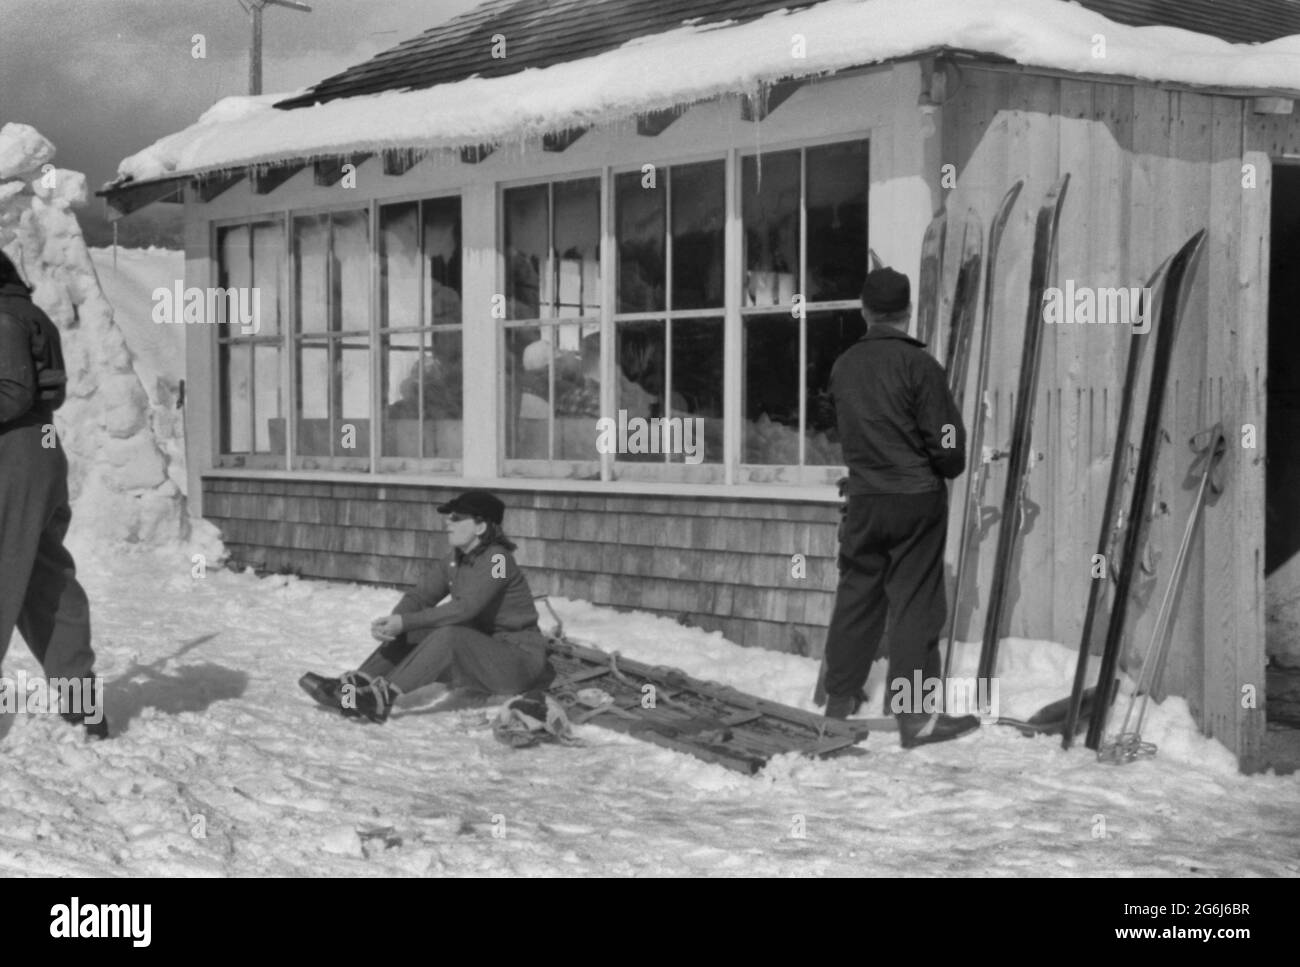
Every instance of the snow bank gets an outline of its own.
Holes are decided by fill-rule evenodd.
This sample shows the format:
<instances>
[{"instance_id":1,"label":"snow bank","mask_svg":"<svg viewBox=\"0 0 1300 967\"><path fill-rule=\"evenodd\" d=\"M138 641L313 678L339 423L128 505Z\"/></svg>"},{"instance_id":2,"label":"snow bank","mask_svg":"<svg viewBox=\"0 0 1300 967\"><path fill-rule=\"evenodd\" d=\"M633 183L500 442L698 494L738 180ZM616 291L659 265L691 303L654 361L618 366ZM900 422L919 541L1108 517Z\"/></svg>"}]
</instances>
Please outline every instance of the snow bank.
<instances>
[{"instance_id":1,"label":"snow bank","mask_svg":"<svg viewBox=\"0 0 1300 967\"><path fill-rule=\"evenodd\" d=\"M152 317L153 307L152 292L159 287L171 287L176 279L184 278L185 258L183 251L154 247L140 249L103 247L88 250L103 292L113 309L114 322L121 331L132 358L132 366L148 396L151 409L150 418L155 438L168 460L168 478L185 494L187 486L183 409L179 408L182 381L185 376L185 338L188 327L156 324Z\"/></svg>"},{"instance_id":2,"label":"snow bank","mask_svg":"<svg viewBox=\"0 0 1300 967\"><path fill-rule=\"evenodd\" d=\"M156 544L191 540L215 561L221 552L215 529L205 523L190 523L183 494L171 469L172 455L161 443L151 399L135 369L135 361L102 288L73 209L85 200L85 176L52 167L53 146L30 126L10 123L0 131L0 244L34 286L33 299L60 328L69 380L67 401L55 416L55 424L68 455L75 525L72 532L78 540Z\"/></svg>"},{"instance_id":3,"label":"snow bank","mask_svg":"<svg viewBox=\"0 0 1300 967\"><path fill-rule=\"evenodd\" d=\"M1055 0L829 0L807 10L774 13L744 24L683 26L582 60L490 79L473 78L424 90L355 97L291 111L274 110L272 104L288 95L224 99L186 130L168 136L120 163L119 174L139 181L300 157L313 157L389 147L446 147L495 142L517 142L557 129L602 123L738 91L754 91L781 78L811 76L945 47L1005 56L1027 65L1189 84L1300 91L1300 37L1259 45L1236 45L1179 28L1123 26L1080 6ZM795 35L803 38L804 56L795 56ZM1098 36L1104 38L1104 56L1099 56Z\"/></svg>"}]
</instances>

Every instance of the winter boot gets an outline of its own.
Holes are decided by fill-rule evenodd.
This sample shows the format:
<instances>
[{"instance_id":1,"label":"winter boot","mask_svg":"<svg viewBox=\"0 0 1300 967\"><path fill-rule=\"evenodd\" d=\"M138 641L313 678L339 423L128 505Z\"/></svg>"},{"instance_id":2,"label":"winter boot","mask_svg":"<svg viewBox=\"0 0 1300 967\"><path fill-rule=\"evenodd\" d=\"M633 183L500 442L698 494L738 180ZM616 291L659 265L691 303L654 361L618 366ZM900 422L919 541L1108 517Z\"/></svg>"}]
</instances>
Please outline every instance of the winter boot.
<instances>
[{"instance_id":1,"label":"winter boot","mask_svg":"<svg viewBox=\"0 0 1300 967\"><path fill-rule=\"evenodd\" d=\"M911 749L922 745L954 739L980 729L980 719L975 715L955 716L944 715L937 713L909 713L897 715L901 744L904 748Z\"/></svg>"},{"instance_id":2,"label":"winter boot","mask_svg":"<svg viewBox=\"0 0 1300 967\"><path fill-rule=\"evenodd\" d=\"M103 700L99 692L99 680L92 676L88 680L93 682L90 696L82 694L82 709L64 710L60 712L61 717L71 725L82 725L87 739L102 740L109 738L109 728L103 708L98 703Z\"/></svg>"},{"instance_id":3,"label":"winter boot","mask_svg":"<svg viewBox=\"0 0 1300 967\"><path fill-rule=\"evenodd\" d=\"M299 679L299 685L311 698L324 707L334 710L340 710L340 694L343 683L340 678L328 678L312 672L308 672Z\"/></svg>"},{"instance_id":4,"label":"winter boot","mask_svg":"<svg viewBox=\"0 0 1300 967\"><path fill-rule=\"evenodd\" d=\"M381 677L372 679L361 672L350 672L342 677L339 693L339 707L348 717L362 717L381 725L388 720L393 705L400 692Z\"/></svg>"}]
</instances>

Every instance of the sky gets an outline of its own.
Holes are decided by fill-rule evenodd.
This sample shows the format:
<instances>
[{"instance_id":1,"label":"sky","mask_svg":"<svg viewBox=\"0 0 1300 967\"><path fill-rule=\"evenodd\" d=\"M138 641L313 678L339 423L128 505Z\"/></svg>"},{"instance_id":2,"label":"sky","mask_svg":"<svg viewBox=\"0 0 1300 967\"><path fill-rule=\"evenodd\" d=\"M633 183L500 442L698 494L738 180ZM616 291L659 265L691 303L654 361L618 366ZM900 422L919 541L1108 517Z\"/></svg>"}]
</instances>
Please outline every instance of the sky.
<instances>
[{"instance_id":1,"label":"sky","mask_svg":"<svg viewBox=\"0 0 1300 967\"><path fill-rule=\"evenodd\" d=\"M0 0L0 125L14 120L35 126L57 146L56 165L85 172L93 189L114 178L119 160L190 124L209 106L224 96L247 93L251 21L237 0ZM305 87L478 5L481 0L310 0L311 14L271 6L264 15L263 88L267 93ZM198 60L191 54L196 33L205 36L206 57Z\"/></svg>"}]
</instances>

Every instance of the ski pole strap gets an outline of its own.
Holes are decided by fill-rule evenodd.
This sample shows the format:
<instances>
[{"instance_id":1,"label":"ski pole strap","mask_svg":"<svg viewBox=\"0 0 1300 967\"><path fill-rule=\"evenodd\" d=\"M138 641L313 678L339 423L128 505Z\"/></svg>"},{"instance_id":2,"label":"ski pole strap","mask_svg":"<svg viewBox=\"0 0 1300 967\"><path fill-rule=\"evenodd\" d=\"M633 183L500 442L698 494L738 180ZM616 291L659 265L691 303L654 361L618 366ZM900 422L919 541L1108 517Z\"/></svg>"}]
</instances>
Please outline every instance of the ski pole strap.
<instances>
[{"instance_id":1,"label":"ski pole strap","mask_svg":"<svg viewBox=\"0 0 1300 967\"><path fill-rule=\"evenodd\" d=\"M1227 448L1226 434L1221 423L1216 423L1213 427L1193 435L1189 441L1189 445L1198 455L1198 459L1209 459L1209 488L1216 496L1223 492L1225 486L1223 461Z\"/></svg>"}]
</instances>

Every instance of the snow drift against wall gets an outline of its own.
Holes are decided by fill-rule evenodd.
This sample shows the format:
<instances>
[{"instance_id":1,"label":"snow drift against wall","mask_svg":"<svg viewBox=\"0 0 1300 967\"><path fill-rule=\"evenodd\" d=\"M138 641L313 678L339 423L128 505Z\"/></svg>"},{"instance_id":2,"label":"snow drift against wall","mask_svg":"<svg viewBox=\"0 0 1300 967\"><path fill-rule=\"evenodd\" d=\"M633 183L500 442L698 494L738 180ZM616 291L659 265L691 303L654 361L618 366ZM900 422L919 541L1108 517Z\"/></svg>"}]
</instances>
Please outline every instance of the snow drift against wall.
<instances>
[{"instance_id":1,"label":"snow drift against wall","mask_svg":"<svg viewBox=\"0 0 1300 967\"><path fill-rule=\"evenodd\" d=\"M55 425L69 458L74 517L73 536L101 541L160 544L199 537L212 552L215 530L202 522L202 534L192 535L183 494L171 472L169 455L160 443L156 417L112 308L102 290L73 209L87 200L84 174L53 167L54 146L31 126L11 123L0 129L0 244L34 287L33 300L49 315L61 332L69 379L67 402L55 415Z\"/></svg>"},{"instance_id":2,"label":"snow drift against wall","mask_svg":"<svg viewBox=\"0 0 1300 967\"><path fill-rule=\"evenodd\" d=\"M885 61L943 47L1004 56L1026 65L1197 85L1300 91L1300 38L1288 38L1261 45L1236 45L1178 28L1122 26L1078 5L1057 0L829 0L807 10L774 13L744 24L689 26L647 37L590 58L492 79L474 78L426 89L344 99L286 112L271 106L289 94L228 98L216 104L193 125L122 161L118 174L139 181L301 157L315 157L391 147L449 147L525 139L568 127L596 124L739 91L757 91L763 84Z\"/></svg>"}]
</instances>

